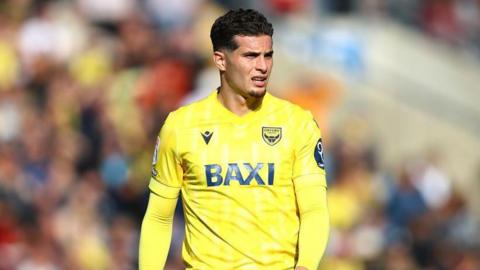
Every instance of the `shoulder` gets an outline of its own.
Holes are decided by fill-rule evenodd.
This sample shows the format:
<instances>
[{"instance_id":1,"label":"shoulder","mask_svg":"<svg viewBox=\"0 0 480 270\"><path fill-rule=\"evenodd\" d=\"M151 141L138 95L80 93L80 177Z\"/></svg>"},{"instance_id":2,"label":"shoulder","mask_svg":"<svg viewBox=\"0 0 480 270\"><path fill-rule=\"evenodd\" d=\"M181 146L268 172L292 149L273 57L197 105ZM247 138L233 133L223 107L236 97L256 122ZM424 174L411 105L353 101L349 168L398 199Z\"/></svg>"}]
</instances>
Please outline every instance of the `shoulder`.
<instances>
[{"instance_id":1,"label":"shoulder","mask_svg":"<svg viewBox=\"0 0 480 270\"><path fill-rule=\"evenodd\" d=\"M169 113L165 121L164 125L173 126L177 128L187 127L199 122L208 110L210 106L211 100L210 96L209 96L195 102L182 106L175 110Z\"/></svg>"},{"instance_id":2,"label":"shoulder","mask_svg":"<svg viewBox=\"0 0 480 270\"><path fill-rule=\"evenodd\" d=\"M276 96L269 94L268 99L272 112L278 113L283 115L291 122L295 123L309 121L313 120L313 116L311 112L307 110L303 109L303 108L284 99L276 97Z\"/></svg>"}]
</instances>

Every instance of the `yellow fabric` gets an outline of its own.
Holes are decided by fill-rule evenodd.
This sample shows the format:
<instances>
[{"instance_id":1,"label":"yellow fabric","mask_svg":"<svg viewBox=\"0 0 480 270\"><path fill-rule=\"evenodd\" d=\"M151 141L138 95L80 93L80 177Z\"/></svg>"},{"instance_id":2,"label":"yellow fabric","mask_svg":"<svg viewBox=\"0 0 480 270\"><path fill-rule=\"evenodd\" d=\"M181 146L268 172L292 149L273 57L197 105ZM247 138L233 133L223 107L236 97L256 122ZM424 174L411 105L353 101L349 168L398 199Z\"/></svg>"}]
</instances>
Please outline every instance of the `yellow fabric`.
<instances>
[{"instance_id":1,"label":"yellow fabric","mask_svg":"<svg viewBox=\"0 0 480 270\"><path fill-rule=\"evenodd\" d=\"M346 256L344 257L333 257L325 258L322 262L320 266L319 270L332 270L330 269L339 270L366 270L365 264L359 259L351 256L348 257ZM401 268L404 269L417 269L415 268Z\"/></svg>"},{"instance_id":2,"label":"yellow fabric","mask_svg":"<svg viewBox=\"0 0 480 270\"><path fill-rule=\"evenodd\" d=\"M336 186L330 190L328 196L328 202L330 206L330 218L332 227L339 229L347 230L353 227L358 221L362 216L362 206L366 205L361 203L363 202L357 197L358 191L345 186Z\"/></svg>"},{"instance_id":3,"label":"yellow fabric","mask_svg":"<svg viewBox=\"0 0 480 270\"><path fill-rule=\"evenodd\" d=\"M186 227L182 255L188 269L293 269L297 263L300 220L297 196L303 193L296 194L294 186L314 177L316 185L326 187L325 174L321 160L320 131L313 120L312 115L299 107L274 97L267 93L260 108L241 117L234 114L221 105L217 98L217 93L213 92L208 98L182 108L170 114L163 127L155 150L150 189L155 193L166 198L175 198L171 191L180 188L185 215ZM307 225L306 232L311 231Z\"/></svg>"},{"instance_id":4,"label":"yellow fabric","mask_svg":"<svg viewBox=\"0 0 480 270\"><path fill-rule=\"evenodd\" d=\"M329 221L328 214L326 188L319 180L316 176L306 176L295 179L295 190L300 216L299 249L299 256L297 266L303 266L310 270L317 269L320 261L327 245L329 232Z\"/></svg>"},{"instance_id":5,"label":"yellow fabric","mask_svg":"<svg viewBox=\"0 0 480 270\"><path fill-rule=\"evenodd\" d=\"M151 192L148 205L145 216L142 223L139 250L139 266L140 270L158 270L163 269L167 258L171 240L173 219L177 199L171 199L162 197Z\"/></svg>"},{"instance_id":6,"label":"yellow fabric","mask_svg":"<svg viewBox=\"0 0 480 270\"><path fill-rule=\"evenodd\" d=\"M109 57L107 52L97 48L93 48L86 51L81 55L75 59L72 63L70 67L71 72L76 81L80 83L83 86L90 87L98 85L101 81L107 77L110 73L112 69L111 60Z\"/></svg>"},{"instance_id":7,"label":"yellow fabric","mask_svg":"<svg viewBox=\"0 0 480 270\"><path fill-rule=\"evenodd\" d=\"M19 66L17 57L15 53L14 47L8 43L0 40L0 91L7 89L12 86L17 78L19 70Z\"/></svg>"}]
</instances>

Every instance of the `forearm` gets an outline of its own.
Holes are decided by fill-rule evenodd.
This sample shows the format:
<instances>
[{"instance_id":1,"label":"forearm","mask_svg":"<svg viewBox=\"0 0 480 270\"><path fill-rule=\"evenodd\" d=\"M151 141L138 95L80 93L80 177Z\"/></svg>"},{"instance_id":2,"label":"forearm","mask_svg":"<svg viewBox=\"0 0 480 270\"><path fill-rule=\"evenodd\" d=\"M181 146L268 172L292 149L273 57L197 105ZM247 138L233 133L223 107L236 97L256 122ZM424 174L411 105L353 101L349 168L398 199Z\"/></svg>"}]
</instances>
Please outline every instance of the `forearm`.
<instances>
[{"instance_id":1,"label":"forearm","mask_svg":"<svg viewBox=\"0 0 480 270\"><path fill-rule=\"evenodd\" d=\"M316 270L323 255L328 241L329 229L329 222L326 195L326 187L312 182L314 183L297 185L296 194L300 212L300 227L298 244L299 250L299 258L297 264L297 269L302 269L299 267L303 267L309 270Z\"/></svg>"},{"instance_id":2,"label":"forearm","mask_svg":"<svg viewBox=\"0 0 480 270\"><path fill-rule=\"evenodd\" d=\"M163 269L168 255L171 240L172 232L173 217L177 199L169 199L150 193L150 197L147 209L142 223L139 250L139 270L159 270Z\"/></svg>"}]
</instances>

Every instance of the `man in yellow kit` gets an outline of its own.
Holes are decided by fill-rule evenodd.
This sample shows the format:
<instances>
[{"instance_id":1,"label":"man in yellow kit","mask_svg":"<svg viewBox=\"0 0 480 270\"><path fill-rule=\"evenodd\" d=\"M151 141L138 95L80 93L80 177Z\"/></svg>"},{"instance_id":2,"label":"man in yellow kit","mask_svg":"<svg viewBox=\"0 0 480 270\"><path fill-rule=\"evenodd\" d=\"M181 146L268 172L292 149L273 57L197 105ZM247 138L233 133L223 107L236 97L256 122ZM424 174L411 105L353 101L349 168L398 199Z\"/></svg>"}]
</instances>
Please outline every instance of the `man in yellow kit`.
<instances>
[{"instance_id":1,"label":"man in yellow kit","mask_svg":"<svg viewBox=\"0 0 480 270\"><path fill-rule=\"evenodd\" d=\"M141 229L139 262L140 270L163 269L168 253L172 231L173 214L177 199L181 193L185 218L185 235L182 254L186 269L216 270L237 269L317 269L327 242L329 225L326 201L326 185L321 135L311 113L267 93L266 89L273 62L272 38L273 28L263 15L253 10L241 10L230 11L217 19L210 30L214 50L213 59L220 73L221 86L208 97L170 113L161 130L154 155L149 202Z\"/></svg>"}]
</instances>

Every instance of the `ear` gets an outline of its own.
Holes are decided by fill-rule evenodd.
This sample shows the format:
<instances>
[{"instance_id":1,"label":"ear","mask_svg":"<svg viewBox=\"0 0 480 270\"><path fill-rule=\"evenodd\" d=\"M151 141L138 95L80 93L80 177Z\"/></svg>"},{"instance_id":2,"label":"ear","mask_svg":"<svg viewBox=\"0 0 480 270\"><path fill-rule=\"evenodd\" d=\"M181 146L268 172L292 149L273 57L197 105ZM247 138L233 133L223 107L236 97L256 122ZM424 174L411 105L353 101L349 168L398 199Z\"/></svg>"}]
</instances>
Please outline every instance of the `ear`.
<instances>
[{"instance_id":1,"label":"ear","mask_svg":"<svg viewBox=\"0 0 480 270\"><path fill-rule=\"evenodd\" d=\"M213 58L213 60L215 64L220 71L225 71L226 69L226 55L224 52L218 51L214 51Z\"/></svg>"}]
</instances>

